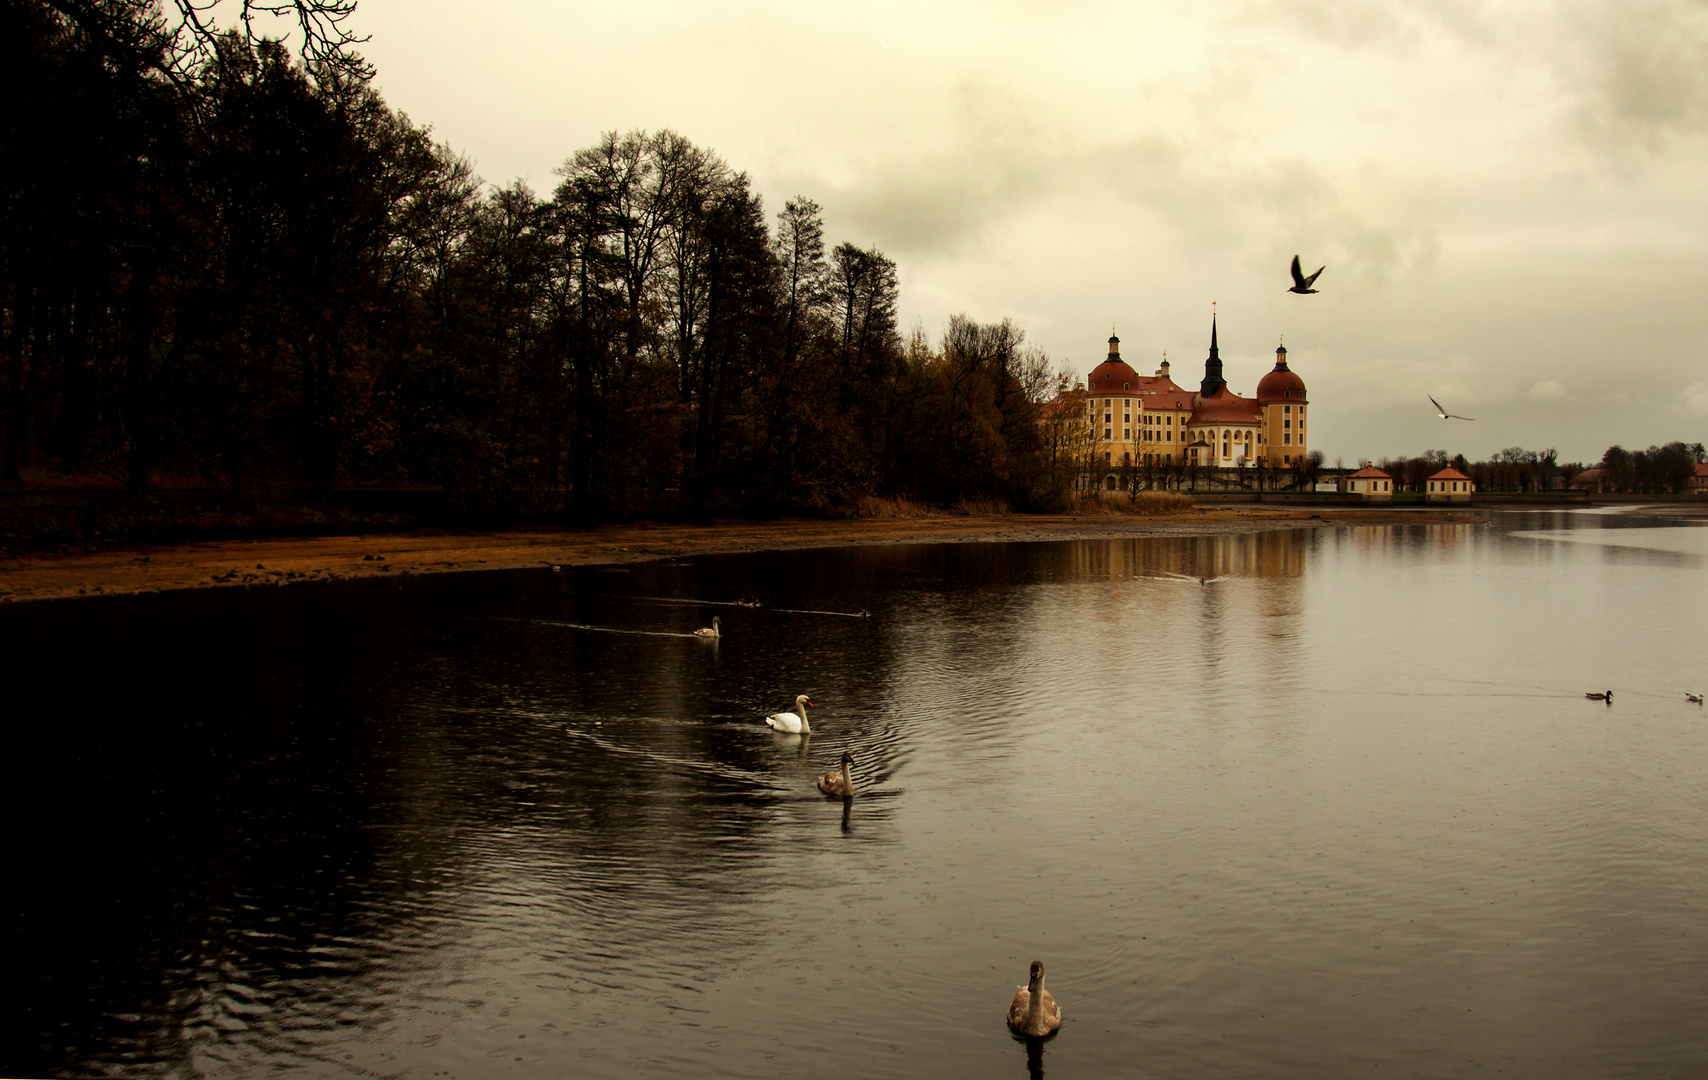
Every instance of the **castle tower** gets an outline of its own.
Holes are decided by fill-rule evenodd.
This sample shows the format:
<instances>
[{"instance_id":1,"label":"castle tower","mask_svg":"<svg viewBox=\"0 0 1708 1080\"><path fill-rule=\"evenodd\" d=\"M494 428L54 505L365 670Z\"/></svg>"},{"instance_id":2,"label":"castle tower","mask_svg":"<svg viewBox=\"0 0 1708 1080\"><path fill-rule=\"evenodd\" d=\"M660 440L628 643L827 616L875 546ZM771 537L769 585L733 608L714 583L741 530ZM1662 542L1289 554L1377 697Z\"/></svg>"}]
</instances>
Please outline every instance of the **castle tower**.
<instances>
[{"instance_id":1,"label":"castle tower","mask_svg":"<svg viewBox=\"0 0 1708 1080\"><path fill-rule=\"evenodd\" d=\"M1221 387L1225 385L1217 341L1216 317L1213 312L1212 323L1212 337L1209 353L1205 363L1205 375L1201 385L1200 394L1205 397L1210 397Z\"/></svg>"},{"instance_id":2,"label":"castle tower","mask_svg":"<svg viewBox=\"0 0 1708 1080\"><path fill-rule=\"evenodd\" d=\"M1308 453L1307 436L1307 392L1302 378L1290 369L1286 347L1282 344L1276 349L1276 362L1272 371L1264 375L1257 385L1256 398L1265 426L1265 442L1271 466L1290 466Z\"/></svg>"}]
</instances>

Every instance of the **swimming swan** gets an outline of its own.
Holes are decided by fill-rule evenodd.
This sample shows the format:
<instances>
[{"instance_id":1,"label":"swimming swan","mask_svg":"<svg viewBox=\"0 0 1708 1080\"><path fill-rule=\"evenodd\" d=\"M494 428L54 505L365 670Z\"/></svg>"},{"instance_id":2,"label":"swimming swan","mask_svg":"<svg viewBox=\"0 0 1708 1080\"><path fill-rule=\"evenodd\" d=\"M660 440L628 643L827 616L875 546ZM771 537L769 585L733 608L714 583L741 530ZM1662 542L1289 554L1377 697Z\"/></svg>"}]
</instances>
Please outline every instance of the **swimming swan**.
<instances>
[{"instance_id":1,"label":"swimming swan","mask_svg":"<svg viewBox=\"0 0 1708 1080\"><path fill-rule=\"evenodd\" d=\"M807 707L814 705L805 694L797 696L795 701L797 712L783 712L764 717L764 721L769 727L781 732L795 734L810 733L810 725L807 720Z\"/></svg>"},{"instance_id":2,"label":"swimming swan","mask_svg":"<svg viewBox=\"0 0 1708 1080\"><path fill-rule=\"evenodd\" d=\"M1017 1034L1030 1037L1041 1037L1051 1035L1059 1029L1062 1021L1062 1012L1052 996L1044 987L1045 976L1043 964L1038 960L1031 963L1029 986L1019 988L1007 1012L1007 1024Z\"/></svg>"},{"instance_id":3,"label":"swimming swan","mask_svg":"<svg viewBox=\"0 0 1708 1080\"><path fill-rule=\"evenodd\" d=\"M832 771L818 777L817 786L825 795L847 799L853 797L854 789L849 772L852 761L851 753L845 751L842 755L840 772Z\"/></svg>"},{"instance_id":4,"label":"swimming swan","mask_svg":"<svg viewBox=\"0 0 1708 1080\"><path fill-rule=\"evenodd\" d=\"M694 636L701 638L715 640L721 638L720 627L720 618L714 615L711 627L698 629L694 631Z\"/></svg>"}]
</instances>

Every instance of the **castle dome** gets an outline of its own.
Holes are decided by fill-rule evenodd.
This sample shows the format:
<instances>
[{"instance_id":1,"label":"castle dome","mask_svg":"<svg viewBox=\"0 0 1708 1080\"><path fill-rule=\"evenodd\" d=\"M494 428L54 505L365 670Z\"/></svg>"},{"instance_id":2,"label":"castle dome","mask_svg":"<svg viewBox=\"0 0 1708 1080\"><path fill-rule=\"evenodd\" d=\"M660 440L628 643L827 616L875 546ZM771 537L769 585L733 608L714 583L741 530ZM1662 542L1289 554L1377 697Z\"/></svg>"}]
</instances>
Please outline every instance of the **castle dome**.
<instances>
[{"instance_id":1,"label":"castle dome","mask_svg":"<svg viewBox=\"0 0 1708 1080\"><path fill-rule=\"evenodd\" d=\"M1108 354L1106 360L1093 369L1088 379L1087 390L1089 394L1128 394L1136 392L1139 384L1139 377L1136 371L1122 360L1119 349L1119 338L1113 334L1108 340Z\"/></svg>"},{"instance_id":2,"label":"castle dome","mask_svg":"<svg viewBox=\"0 0 1708 1080\"><path fill-rule=\"evenodd\" d=\"M1087 385L1087 392L1095 395L1110 394L1136 393L1139 383L1139 377L1136 371L1122 360L1117 355L1098 365L1090 374Z\"/></svg>"},{"instance_id":3,"label":"castle dome","mask_svg":"<svg viewBox=\"0 0 1708 1080\"><path fill-rule=\"evenodd\" d=\"M1288 368L1286 351L1284 345L1277 348L1275 368L1259 381L1256 391L1256 400L1262 403L1285 400L1305 401L1306 389L1302 379Z\"/></svg>"}]
</instances>

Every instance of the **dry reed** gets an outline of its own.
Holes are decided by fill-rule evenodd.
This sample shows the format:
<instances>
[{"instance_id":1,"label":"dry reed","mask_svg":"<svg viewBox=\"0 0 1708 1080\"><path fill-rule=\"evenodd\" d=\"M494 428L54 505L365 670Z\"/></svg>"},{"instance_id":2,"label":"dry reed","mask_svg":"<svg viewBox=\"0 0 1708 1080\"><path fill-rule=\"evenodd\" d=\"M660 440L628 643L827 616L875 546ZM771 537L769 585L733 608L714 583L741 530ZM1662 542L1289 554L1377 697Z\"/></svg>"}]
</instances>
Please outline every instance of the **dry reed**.
<instances>
[{"instance_id":1,"label":"dry reed","mask_svg":"<svg viewBox=\"0 0 1708 1080\"><path fill-rule=\"evenodd\" d=\"M899 519L920 518L930 516L935 512L931 507L918 503L904 497L864 496L857 500L854 508L855 516L862 518L885 519Z\"/></svg>"},{"instance_id":2,"label":"dry reed","mask_svg":"<svg viewBox=\"0 0 1708 1080\"><path fill-rule=\"evenodd\" d=\"M1102 492L1081 495L1070 512L1085 515L1158 515L1187 513L1193 509L1194 504L1191 498L1180 493L1160 491L1141 491L1135 494L1124 492Z\"/></svg>"}]
</instances>

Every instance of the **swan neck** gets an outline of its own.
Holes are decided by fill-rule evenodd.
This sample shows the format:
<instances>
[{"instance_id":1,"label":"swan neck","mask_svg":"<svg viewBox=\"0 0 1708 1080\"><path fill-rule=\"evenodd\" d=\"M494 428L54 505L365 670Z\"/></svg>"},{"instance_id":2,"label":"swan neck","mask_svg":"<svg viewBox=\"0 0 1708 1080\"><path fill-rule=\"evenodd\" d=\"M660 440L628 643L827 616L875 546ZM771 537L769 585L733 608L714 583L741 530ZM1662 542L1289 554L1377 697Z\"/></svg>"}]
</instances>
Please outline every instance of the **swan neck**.
<instances>
[{"instance_id":1,"label":"swan neck","mask_svg":"<svg viewBox=\"0 0 1708 1080\"><path fill-rule=\"evenodd\" d=\"M1030 980L1029 988L1028 1021L1040 1019L1043 1013L1043 1000L1044 977L1040 975Z\"/></svg>"},{"instance_id":2,"label":"swan neck","mask_svg":"<svg viewBox=\"0 0 1708 1080\"><path fill-rule=\"evenodd\" d=\"M841 776L845 791L852 791L852 786L849 763L845 759L841 766Z\"/></svg>"}]
</instances>

